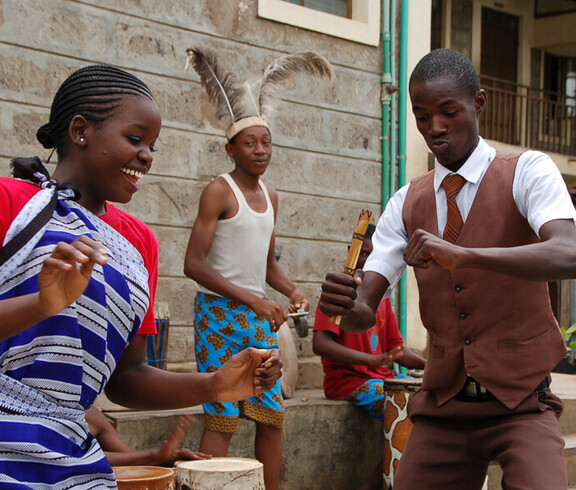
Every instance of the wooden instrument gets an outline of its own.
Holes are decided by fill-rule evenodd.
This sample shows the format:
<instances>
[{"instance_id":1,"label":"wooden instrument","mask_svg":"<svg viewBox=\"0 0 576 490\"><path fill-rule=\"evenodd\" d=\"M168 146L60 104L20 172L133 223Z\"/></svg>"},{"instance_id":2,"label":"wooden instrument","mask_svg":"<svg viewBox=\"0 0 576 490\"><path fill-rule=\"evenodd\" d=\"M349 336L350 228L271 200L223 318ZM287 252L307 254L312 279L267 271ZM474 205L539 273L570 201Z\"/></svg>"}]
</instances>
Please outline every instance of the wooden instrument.
<instances>
[{"instance_id":1,"label":"wooden instrument","mask_svg":"<svg viewBox=\"0 0 576 490\"><path fill-rule=\"evenodd\" d=\"M370 222L372 215L372 211L364 207L361 211L351 242L349 251L344 270L344 273L352 276L354 274L366 231ZM339 326L342 316L340 314L335 316L331 317L330 321Z\"/></svg>"},{"instance_id":2,"label":"wooden instrument","mask_svg":"<svg viewBox=\"0 0 576 490\"><path fill-rule=\"evenodd\" d=\"M184 461L176 463L176 490L192 489L199 490L265 490L263 475L263 464L255 459L243 458L213 457L215 458L204 460Z\"/></svg>"},{"instance_id":3,"label":"wooden instrument","mask_svg":"<svg viewBox=\"0 0 576 490\"><path fill-rule=\"evenodd\" d=\"M171 468L151 466L117 466L113 468L119 490L140 490L144 489L153 490L168 490L172 489L175 475L175 471Z\"/></svg>"},{"instance_id":4,"label":"wooden instrument","mask_svg":"<svg viewBox=\"0 0 576 490\"><path fill-rule=\"evenodd\" d=\"M293 397L298 381L298 357L295 343L287 322L284 322L277 331L278 339L278 345L281 355L283 365L282 368L282 376L280 379L281 390L284 398L288 399Z\"/></svg>"},{"instance_id":5,"label":"wooden instrument","mask_svg":"<svg viewBox=\"0 0 576 490\"><path fill-rule=\"evenodd\" d=\"M401 456L405 448L409 436L412 429L412 424L408 416L407 409L409 399L422 385L422 378L392 378L384 380L384 389L386 396L385 400L384 421L384 444L383 475L385 483L385 488L392 488L395 473Z\"/></svg>"}]
</instances>

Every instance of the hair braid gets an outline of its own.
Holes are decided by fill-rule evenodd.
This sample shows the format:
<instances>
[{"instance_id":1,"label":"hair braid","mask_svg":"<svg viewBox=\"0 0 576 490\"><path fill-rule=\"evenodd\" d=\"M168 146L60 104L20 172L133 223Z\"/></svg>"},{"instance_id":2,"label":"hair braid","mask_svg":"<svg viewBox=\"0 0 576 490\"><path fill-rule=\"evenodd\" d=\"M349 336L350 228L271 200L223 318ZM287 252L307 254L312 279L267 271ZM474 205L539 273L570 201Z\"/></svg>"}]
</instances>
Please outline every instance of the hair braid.
<instances>
[{"instance_id":1,"label":"hair braid","mask_svg":"<svg viewBox=\"0 0 576 490\"><path fill-rule=\"evenodd\" d=\"M58 155L62 157L64 138L65 133L74 115L81 115L91 122L96 123L107 119L118 106L118 102L126 95L141 96L153 99L153 94L144 82L128 72L109 65L90 65L73 72L62 84L55 95L51 108L49 122L38 129L36 136L39 142L47 149L56 148Z\"/></svg>"}]
</instances>

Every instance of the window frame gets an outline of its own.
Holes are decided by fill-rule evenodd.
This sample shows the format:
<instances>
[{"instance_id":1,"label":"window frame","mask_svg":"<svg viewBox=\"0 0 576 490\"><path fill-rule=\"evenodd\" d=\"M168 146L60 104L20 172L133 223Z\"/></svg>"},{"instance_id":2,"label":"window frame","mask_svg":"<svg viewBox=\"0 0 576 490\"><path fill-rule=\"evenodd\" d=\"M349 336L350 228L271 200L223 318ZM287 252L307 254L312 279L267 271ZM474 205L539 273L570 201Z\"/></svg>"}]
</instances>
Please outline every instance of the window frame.
<instances>
[{"instance_id":1,"label":"window frame","mask_svg":"<svg viewBox=\"0 0 576 490\"><path fill-rule=\"evenodd\" d=\"M380 26L381 9L380 0L351 0L352 6L352 18L347 18L298 5L281 0L258 0L258 16L267 19L348 40L372 46L379 46L381 37Z\"/></svg>"}]
</instances>

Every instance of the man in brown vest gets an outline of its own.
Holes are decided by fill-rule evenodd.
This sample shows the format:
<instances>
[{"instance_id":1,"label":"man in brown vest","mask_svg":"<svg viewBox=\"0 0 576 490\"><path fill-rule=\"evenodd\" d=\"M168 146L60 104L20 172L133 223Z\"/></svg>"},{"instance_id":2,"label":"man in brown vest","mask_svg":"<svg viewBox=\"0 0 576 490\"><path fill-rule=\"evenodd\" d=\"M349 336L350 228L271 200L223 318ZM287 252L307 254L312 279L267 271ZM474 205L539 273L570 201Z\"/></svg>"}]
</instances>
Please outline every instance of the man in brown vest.
<instances>
[{"instance_id":1,"label":"man in brown vest","mask_svg":"<svg viewBox=\"0 0 576 490\"><path fill-rule=\"evenodd\" d=\"M555 164L543 153L530 151L514 155L499 153L478 136L478 117L487 103L471 61L454 50L440 49L427 54L415 67L408 86L418 129L436 158L435 169L399 190L387 205L373 237L374 250L364 268L364 277L329 272L322 287L321 308L326 315L344 315L340 328L357 333L372 327L378 303L396 284L407 264L414 267L419 289L421 319L429 334L429 353L422 389L410 400L409 411L414 427L394 480L394 490L474 490L482 487L489 462L496 461L502 466L507 489L555 490L567 488L566 470L562 452L564 443L558 422L563 403L549 390L549 373L567 352L551 309L546 281L576 277L576 214L564 182Z\"/></svg>"}]
</instances>

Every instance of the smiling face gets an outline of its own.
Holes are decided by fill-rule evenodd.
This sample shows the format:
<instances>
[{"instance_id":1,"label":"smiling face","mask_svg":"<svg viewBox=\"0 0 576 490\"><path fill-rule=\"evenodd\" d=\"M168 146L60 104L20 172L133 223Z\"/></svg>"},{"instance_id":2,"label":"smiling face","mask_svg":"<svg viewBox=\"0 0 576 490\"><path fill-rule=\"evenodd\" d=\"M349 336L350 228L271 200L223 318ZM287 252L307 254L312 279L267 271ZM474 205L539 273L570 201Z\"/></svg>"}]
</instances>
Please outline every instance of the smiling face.
<instances>
[{"instance_id":1,"label":"smiling face","mask_svg":"<svg viewBox=\"0 0 576 490\"><path fill-rule=\"evenodd\" d=\"M460 168L477 146L479 140L478 127L478 117L484 108L486 101L485 91L481 90L472 97L463 90L454 78L447 76L413 83L410 87L410 94L413 111L418 129L423 136L427 145L440 164L453 171Z\"/></svg>"},{"instance_id":2,"label":"smiling face","mask_svg":"<svg viewBox=\"0 0 576 490\"><path fill-rule=\"evenodd\" d=\"M226 150L229 156L233 158L236 164L236 168L252 176L259 176L263 175L270 161L272 153L272 141L270 133L266 127L255 126L246 129L237 134L232 143L226 144Z\"/></svg>"},{"instance_id":3,"label":"smiling face","mask_svg":"<svg viewBox=\"0 0 576 490\"><path fill-rule=\"evenodd\" d=\"M160 132L161 118L159 109L155 101L146 97L124 96L119 105L105 121L97 123L87 123L81 137L83 152L74 177L82 195L80 203L88 209L99 214L103 211L105 201L128 203L138 188L138 182L150 169L153 159L154 146Z\"/></svg>"}]
</instances>

